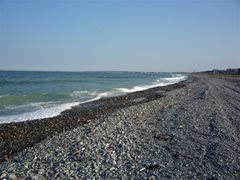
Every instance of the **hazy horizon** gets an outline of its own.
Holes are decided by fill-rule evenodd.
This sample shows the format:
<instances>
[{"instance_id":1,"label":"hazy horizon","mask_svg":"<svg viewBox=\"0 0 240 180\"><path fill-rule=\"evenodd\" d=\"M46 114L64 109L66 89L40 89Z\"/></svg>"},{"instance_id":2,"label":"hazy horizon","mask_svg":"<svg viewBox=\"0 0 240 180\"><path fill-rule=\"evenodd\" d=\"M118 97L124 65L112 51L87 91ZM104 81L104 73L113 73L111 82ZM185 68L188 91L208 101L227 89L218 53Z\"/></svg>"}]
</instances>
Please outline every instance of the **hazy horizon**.
<instances>
[{"instance_id":1,"label":"hazy horizon","mask_svg":"<svg viewBox=\"0 0 240 180\"><path fill-rule=\"evenodd\" d=\"M240 3L236 0L208 0L200 1L196 0L144 1L127 0L123 1L88 1L84 0L58 1L49 0L39 1L30 1L2 0L0 4L0 59L0 70L53 71L118 71L173 72L187 72L234 68L240 67Z\"/></svg>"},{"instance_id":2,"label":"hazy horizon","mask_svg":"<svg viewBox=\"0 0 240 180\"><path fill-rule=\"evenodd\" d=\"M230 68L218 69L215 68L211 69L207 69L198 71L141 71L125 70L27 70L21 69L17 70L11 69L0 69L0 71L19 72L17 71L22 72L60 72L73 73L91 72L122 72L145 73L189 73L200 72L216 70L223 70L232 69L236 69L240 68L240 67L228 67Z\"/></svg>"}]
</instances>

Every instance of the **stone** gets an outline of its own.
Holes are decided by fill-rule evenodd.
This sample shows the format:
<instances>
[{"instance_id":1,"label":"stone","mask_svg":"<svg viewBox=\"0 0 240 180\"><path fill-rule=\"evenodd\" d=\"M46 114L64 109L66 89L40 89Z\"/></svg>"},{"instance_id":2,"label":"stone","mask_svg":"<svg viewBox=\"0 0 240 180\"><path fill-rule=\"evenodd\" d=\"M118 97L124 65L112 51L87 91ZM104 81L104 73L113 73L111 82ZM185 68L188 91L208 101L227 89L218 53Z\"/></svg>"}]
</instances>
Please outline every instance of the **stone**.
<instances>
[{"instance_id":1,"label":"stone","mask_svg":"<svg viewBox=\"0 0 240 180\"><path fill-rule=\"evenodd\" d=\"M123 180L127 180L127 178L128 180L127 175L124 175L120 178Z\"/></svg>"},{"instance_id":2,"label":"stone","mask_svg":"<svg viewBox=\"0 0 240 180\"><path fill-rule=\"evenodd\" d=\"M10 173L12 174L9 174L9 179L13 179L13 180L17 179L17 177L14 173Z\"/></svg>"},{"instance_id":3,"label":"stone","mask_svg":"<svg viewBox=\"0 0 240 180\"><path fill-rule=\"evenodd\" d=\"M40 169L38 172L38 173L43 175L45 173L44 169Z\"/></svg>"},{"instance_id":4,"label":"stone","mask_svg":"<svg viewBox=\"0 0 240 180\"><path fill-rule=\"evenodd\" d=\"M33 176L32 177L33 180L37 180L41 179L39 175L38 174Z\"/></svg>"},{"instance_id":5,"label":"stone","mask_svg":"<svg viewBox=\"0 0 240 180\"><path fill-rule=\"evenodd\" d=\"M7 177L7 173L5 172L1 174L3 175L0 176L0 179L6 178Z\"/></svg>"},{"instance_id":6,"label":"stone","mask_svg":"<svg viewBox=\"0 0 240 180\"><path fill-rule=\"evenodd\" d=\"M140 172L145 170L147 168L143 167L145 168L142 168L139 170Z\"/></svg>"},{"instance_id":7,"label":"stone","mask_svg":"<svg viewBox=\"0 0 240 180\"><path fill-rule=\"evenodd\" d=\"M96 173L98 173L100 169L96 164L94 164L94 168Z\"/></svg>"},{"instance_id":8,"label":"stone","mask_svg":"<svg viewBox=\"0 0 240 180\"><path fill-rule=\"evenodd\" d=\"M153 175L149 177L148 176L148 180L155 180L157 178Z\"/></svg>"},{"instance_id":9,"label":"stone","mask_svg":"<svg viewBox=\"0 0 240 180\"><path fill-rule=\"evenodd\" d=\"M110 170L111 171L115 170L116 168L115 167L111 167Z\"/></svg>"}]
</instances>

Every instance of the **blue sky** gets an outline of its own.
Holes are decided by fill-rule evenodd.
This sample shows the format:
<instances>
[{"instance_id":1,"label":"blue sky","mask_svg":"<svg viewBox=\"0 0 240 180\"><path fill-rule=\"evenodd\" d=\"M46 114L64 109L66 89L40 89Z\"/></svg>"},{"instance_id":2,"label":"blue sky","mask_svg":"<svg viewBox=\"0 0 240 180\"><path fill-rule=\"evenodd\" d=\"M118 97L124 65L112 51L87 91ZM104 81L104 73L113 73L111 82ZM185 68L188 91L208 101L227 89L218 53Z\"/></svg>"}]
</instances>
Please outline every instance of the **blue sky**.
<instances>
[{"instance_id":1,"label":"blue sky","mask_svg":"<svg viewBox=\"0 0 240 180\"><path fill-rule=\"evenodd\" d=\"M0 0L0 54L0 69L7 70L51 70L58 71L115 70L146 71L196 71L219 68L240 67L240 3L236 0L175 0L165 1L161 0L149 1L126 0L122 1L118 0L104 1L68 0L21 0Z\"/></svg>"}]
</instances>

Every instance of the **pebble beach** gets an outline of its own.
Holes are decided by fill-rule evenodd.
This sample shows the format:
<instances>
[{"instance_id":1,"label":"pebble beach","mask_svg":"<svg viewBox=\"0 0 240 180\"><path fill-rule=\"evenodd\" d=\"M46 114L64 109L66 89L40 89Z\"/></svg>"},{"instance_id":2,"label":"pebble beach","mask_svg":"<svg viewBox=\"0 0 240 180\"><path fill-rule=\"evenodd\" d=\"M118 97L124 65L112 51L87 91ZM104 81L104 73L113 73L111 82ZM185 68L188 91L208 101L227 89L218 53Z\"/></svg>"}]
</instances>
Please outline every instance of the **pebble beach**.
<instances>
[{"instance_id":1,"label":"pebble beach","mask_svg":"<svg viewBox=\"0 0 240 180\"><path fill-rule=\"evenodd\" d=\"M188 79L179 83L162 87L158 87L117 97L105 98L77 106L65 111L57 117L14 123L0 124L0 179L152 179L239 179L240 175L240 96L240 78L214 78L206 76L189 76Z\"/></svg>"}]
</instances>

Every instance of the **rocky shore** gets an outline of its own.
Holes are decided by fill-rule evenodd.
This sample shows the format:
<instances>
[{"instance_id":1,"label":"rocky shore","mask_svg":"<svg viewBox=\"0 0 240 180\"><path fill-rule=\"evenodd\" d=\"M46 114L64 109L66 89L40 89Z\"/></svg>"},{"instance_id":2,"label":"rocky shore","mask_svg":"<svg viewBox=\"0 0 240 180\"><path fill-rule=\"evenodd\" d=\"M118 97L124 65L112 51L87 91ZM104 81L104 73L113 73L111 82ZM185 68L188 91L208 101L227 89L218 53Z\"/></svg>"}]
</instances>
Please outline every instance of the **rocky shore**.
<instances>
[{"instance_id":1,"label":"rocky shore","mask_svg":"<svg viewBox=\"0 0 240 180\"><path fill-rule=\"evenodd\" d=\"M19 178L40 179L156 179L239 179L240 175L240 99L240 78L210 78L206 76L194 76L178 84L155 88L118 97L108 98L78 106L64 112L60 115L53 118L16 123L4 124L0 125L0 156L2 161L0 165L0 179L15 179Z\"/></svg>"}]
</instances>

